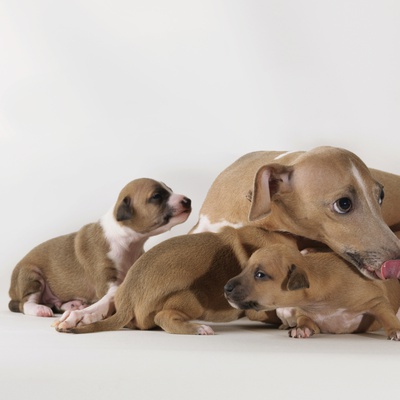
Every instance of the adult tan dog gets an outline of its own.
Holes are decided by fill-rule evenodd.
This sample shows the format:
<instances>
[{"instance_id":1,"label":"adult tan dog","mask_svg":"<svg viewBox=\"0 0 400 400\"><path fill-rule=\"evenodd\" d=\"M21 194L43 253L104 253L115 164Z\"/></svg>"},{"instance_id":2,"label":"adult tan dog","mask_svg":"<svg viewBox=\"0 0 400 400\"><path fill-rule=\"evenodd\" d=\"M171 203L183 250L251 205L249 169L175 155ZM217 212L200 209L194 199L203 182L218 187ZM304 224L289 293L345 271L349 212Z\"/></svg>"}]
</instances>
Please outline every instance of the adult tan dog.
<instances>
[{"instance_id":1,"label":"adult tan dog","mask_svg":"<svg viewBox=\"0 0 400 400\"><path fill-rule=\"evenodd\" d=\"M164 184L148 178L140 178L129 183L121 190L115 205L98 222L86 225L77 232L52 239L39 245L28 253L16 266L12 274L9 294L11 298L9 305L11 311L37 316L46 317L53 317L53 311L66 311L61 318L65 325L74 326L79 322L86 323L103 318L109 311L109 307L116 289L123 280L130 267L144 252L143 245L149 237L160 234L185 221L191 212L191 200L182 195L175 194Z\"/></svg>"},{"instance_id":2,"label":"adult tan dog","mask_svg":"<svg viewBox=\"0 0 400 400\"><path fill-rule=\"evenodd\" d=\"M216 322L229 322L245 315L243 311L232 308L224 297L224 286L228 280L239 273L253 252L261 247L275 243L281 243L297 248L294 238L288 235L269 232L261 228L247 226L239 229L227 227L219 233L206 232L195 235L181 235L166 240L148 250L132 267L115 294L115 314L105 320L86 325L69 328L60 323L56 330L75 333L85 333L120 329L124 327L145 330L160 327L167 332L178 334L192 334L209 335L214 333L210 326L191 321L198 320ZM252 319L278 322L275 314L257 313L251 310L247 316Z\"/></svg>"},{"instance_id":3,"label":"adult tan dog","mask_svg":"<svg viewBox=\"0 0 400 400\"><path fill-rule=\"evenodd\" d=\"M240 158L227 168L217 177L209 190L201 208L198 223L189 232L218 231L220 227L228 225L238 227L250 223L256 224L274 231L284 231L328 245L331 249L354 265L365 275L371 278L377 278L376 271L381 271L384 277L391 278L400 276L400 261L393 261L383 264L388 260L397 260L400 256L400 242L392 230L400 230L400 206L397 206L400 193L400 177L377 170L369 170L366 166L355 154L343 149L331 147L319 147L307 152L258 152L250 153Z\"/></svg>"},{"instance_id":4,"label":"adult tan dog","mask_svg":"<svg viewBox=\"0 0 400 400\"><path fill-rule=\"evenodd\" d=\"M232 278L225 286L225 295L231 305L239 309L260 311L277 309L279 315L279 307L294 307L287 324L293 327L289 332L289 336L300 338L308 337L320 332L325 333L349 333L373 331L383 327L389 339L400 341L400 322L395 314L400 305L400 281L392 279L386 281L372 280L363 276L353 267L333 252L325 253L311 253L303 256L291 246L275 245L254 252L243 271L236 277Z\"/></svg>"}]
</instances>

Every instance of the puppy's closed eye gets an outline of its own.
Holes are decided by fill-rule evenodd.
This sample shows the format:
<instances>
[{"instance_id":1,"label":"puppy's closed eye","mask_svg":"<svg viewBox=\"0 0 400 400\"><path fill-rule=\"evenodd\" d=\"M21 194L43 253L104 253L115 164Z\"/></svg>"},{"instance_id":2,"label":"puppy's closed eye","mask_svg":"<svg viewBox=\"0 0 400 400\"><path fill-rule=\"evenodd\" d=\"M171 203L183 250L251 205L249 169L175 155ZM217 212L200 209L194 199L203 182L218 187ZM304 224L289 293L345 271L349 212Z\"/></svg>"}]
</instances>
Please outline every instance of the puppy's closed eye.
<instances>
[{"instance_id":1,"label":"puppy's closed eye","mask_svg":"<svg viewBox=\"0 0 400 400\"><path fill-rule=\"evenodd\" d=\"M159 188L158 188L153 192L151 196L148 200L149 203L160 204L170 196L170 193L165 189L161 187Z\"/></svg>"}]
</instances>

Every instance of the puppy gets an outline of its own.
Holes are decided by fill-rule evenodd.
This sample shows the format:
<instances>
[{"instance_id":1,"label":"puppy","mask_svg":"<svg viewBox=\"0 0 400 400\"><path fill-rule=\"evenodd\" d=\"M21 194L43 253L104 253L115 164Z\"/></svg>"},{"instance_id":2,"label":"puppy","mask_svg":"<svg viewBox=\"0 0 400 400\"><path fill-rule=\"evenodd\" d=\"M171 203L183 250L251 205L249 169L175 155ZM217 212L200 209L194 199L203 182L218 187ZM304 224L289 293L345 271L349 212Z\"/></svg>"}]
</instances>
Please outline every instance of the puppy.
<instances>
[{"instance_id":1,"label":"puppy","mask_svg":"<svg viewBox=\"0 0 400 400\"><path fill-rule=\"evenodd\" d=\"M191 200L182 195L175 194L164 184L151 179L144 178L131 181L121 190L116 203L98 222L86 225L77 232L51 239L39 245L32 250L16 265L11 277L9 310L39 317L52 317L54 312L66 311L62 319L67 326L75 326L78 321L85 322L100 319L108 314L115 290L123 280L132 264L144 253L144 244L149 237L160 234L185 221L191 212ZM82 309L91 304L90 308Z\"/></svg>"},{"instance_id":2,"label":"puppy","mask_svg":"<svg viewBox=\"0 0 400 400\"><path fill-rule=\"evenodd\" d=\"M324 146L305 152L278 152L260 151L247 154L240 158L220 173L211 186L201 208L198 222L190 232L215 231L226 225L238 227L251 223L275 231L284 231L324 244L358 268L361 273L373 279L378 279L377 271L381 270L386 278L400 277L400 242L393 232L400 229L400 208L398 202L400 191L400 177L380 171L371 170L354 154L344 149ZM388 259L392 261L382 269Z\"/></svg>"},{"instance_id":3,"label":"puppy","mask_svg":"<svg viewBox=\"0 0 400 400\"><path fill-rule=\"evenodd\" d=\"M246 313L230 306L224 296L224 286L229 279L238 274L251 255L255 250L273 243L284 243L288 246L296 246L295 240L291 237L283 234L271 233L261 228L247 226L237 230L228 226L219 233L202 233L195 235L188 234L171 238L155 246L145 253L131 268L115 295L115 314L104 320L88 325L69 328L59 324L56 330L75 333L85 333L120 329L124 327L145 330L160 327L168 333L209 335L214 333L210 326L193 322L195 320L218 322L228 322L242 317ZM260 321L278 323L276 315L251 312L248 317Z\"/></svg>"},{"instance_id":4,"label":"puppy","mask_svg":"<svg viewBox=\"0 0 400 400\"><path fill-rule=\"evenodd\" d=\"M358 273L356 269L333 252L325 253L310 253L303 256L292 247L276 245L258 250L254 253L241 273L227 282L224 289L226 298L233 307L245 310L277 310L279 315L283 315L286 324L290 326L289 336L297 338L309 337L317 333L351 333L372 331L383 327L389 340L400 341L400 321L395 317L400 304L400 282L394 279L383 281L369 279ZM285 307L296 307L290 310Z\"/></svg>"}]
</instances>

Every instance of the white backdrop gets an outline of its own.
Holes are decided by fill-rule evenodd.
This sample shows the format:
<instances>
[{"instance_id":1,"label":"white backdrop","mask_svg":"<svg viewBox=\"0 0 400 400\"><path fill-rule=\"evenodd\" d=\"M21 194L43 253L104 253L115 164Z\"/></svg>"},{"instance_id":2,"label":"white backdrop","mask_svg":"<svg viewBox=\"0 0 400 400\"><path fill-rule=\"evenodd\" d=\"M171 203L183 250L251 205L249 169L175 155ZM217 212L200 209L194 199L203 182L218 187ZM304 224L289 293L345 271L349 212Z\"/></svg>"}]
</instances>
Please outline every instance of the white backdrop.
<instances>
[{"instance_id":1,"label":"white backdrop","mask_svg":"<svg viewBox=\"0 0 400 400\"><path fill-rule=\"evenodd\" d=\"M0 12L0 175L2 190L0 211L1 272L4 280L20 257L34 245L50 237L76 230L85 223L97 220L112 204L123 185L134 178L145 176L163 180L175 190L192 198L194 209L190 221L170 233L186 232L195 222L200 205L212 180L225 166L244 153L260 149L303 150L323 144L345 147L359 154L370 166L400 174L398 155L400 144L400 3L396 1L206 1L39 1L2 1Z\"/></svg>"},{"instance_id":2,"label":"white backdrop","mask_svg":"<svg viewBox=\"0 0 400 400\"><path fill-rule=\"evenodd\" d=\"M306 150L318 145L334 145L354 151L370 166L400 174L399 156L400 140L400 2L396 0L265 0L193 1L161 0L11 1L0 2L0 241L1 307L6 309L10 274L17 261L35 245L49 238L79 229L83 224L97 220L113 204L120 189L130 180L145 176L162 180L179 193L184 193L193 200L193 213L188 222L149 242L150 246L171 235L187 232L196 221L201 202L216 175L239 156L252 150Z\"/></svg>"}]
</instances>

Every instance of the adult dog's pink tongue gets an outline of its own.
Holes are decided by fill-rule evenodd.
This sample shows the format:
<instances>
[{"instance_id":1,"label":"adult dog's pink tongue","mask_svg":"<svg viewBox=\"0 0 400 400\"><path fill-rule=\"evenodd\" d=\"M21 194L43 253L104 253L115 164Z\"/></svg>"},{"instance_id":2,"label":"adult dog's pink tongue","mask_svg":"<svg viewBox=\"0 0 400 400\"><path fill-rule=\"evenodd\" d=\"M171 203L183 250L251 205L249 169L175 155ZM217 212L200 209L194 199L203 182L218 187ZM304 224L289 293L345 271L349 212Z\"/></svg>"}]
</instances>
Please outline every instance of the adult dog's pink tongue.
<instances>
[{"instance_id":1,"label":"adult dog's pink tongue","mask_svg":"<svg viewBox=\"0 0 400 400\"><path fill-rule=\"evenodd\" d=\"M400 260L388 260L382 264L380 271L376 274L382 279L399 279L400 277Z\"/></svg>"}]
</instances>

